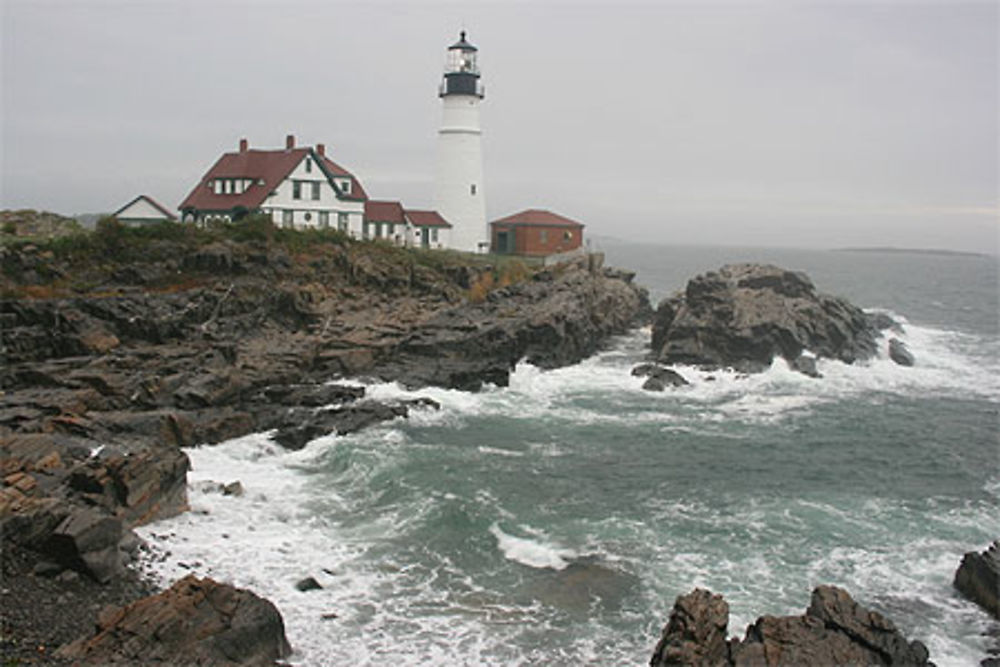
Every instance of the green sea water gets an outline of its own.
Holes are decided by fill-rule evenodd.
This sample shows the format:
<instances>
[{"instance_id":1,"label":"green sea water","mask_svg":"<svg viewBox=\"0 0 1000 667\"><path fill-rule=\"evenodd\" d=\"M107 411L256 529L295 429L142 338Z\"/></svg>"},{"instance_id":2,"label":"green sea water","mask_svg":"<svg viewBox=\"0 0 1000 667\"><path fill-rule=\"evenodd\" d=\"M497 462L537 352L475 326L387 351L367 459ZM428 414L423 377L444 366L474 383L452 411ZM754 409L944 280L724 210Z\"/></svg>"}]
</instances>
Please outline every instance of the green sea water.
<instances>
[{"instance_id":1,"label":"green sea water","mask_svg":"<svg viewBox=\"0 0 1000 667\"><path fill-rule=\"evenodd\" d=\"M951 580L962 555L1000 536L1000 348L996 258L813 251L639 246L606 242L607 263L635 270L656 300L682 287L689 277L731 261L766 261L807 272L821 290L846 297L863 308L888 310L906 326L902 337L918 360L915 368L899 368L884 356L857 367L820 360L821 381L793 373L779 360L765 373L747 377L678 367L692 385L663 393L646 393L628 371L648 353L649 330L630 332L579 365L548 372L520 364L509 386L473 394L435 389L410 392L391 384L367 384L373 398L431 396L443 406L351 436L319 438L300 452L286 452L263 434L190 450L193 512L142 530L158 554L146 564L166 580L193 570L255 590L279 605L296 653L290 661L302 665L429 664L645 665L676 597L700 585L725 596L731 607L730 634L739 635L760 614L802 613L816 584L843 585L861 602L888 615L908 636L925 642L938 665L973 665L985 655L990 620L952 590ZM201 493L197 482L238 480L247 490L240 498ZM324 588L302 594L293 585L304 576L314 576Z\"/></svg>"}]
</instances>

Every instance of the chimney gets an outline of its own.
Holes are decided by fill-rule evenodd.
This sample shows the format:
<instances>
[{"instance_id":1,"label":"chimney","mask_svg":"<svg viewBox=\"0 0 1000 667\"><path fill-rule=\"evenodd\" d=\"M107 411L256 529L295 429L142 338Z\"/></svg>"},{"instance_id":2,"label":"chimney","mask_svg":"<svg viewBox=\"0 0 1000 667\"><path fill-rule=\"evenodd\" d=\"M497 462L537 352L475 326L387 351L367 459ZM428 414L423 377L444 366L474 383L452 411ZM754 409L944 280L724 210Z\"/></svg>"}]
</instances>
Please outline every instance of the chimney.
<instances>
[{"instance_id":1,"label":"chimney","mask_svg":"<svg viewBox=\"0 0 1000 667\"><path fill-rule=\"evenodd\" d=\"M295 148L295 136L291 134L286 136L286 150L291 150Z\"/></svg>"},{"instance_id":2,"label":"chimney","mask_svg":"<svg viewBox=\"0 0 1000 667\"><path fill-rule=\"evenodd\" d=\"M321 143L316 144L316 153L321 157L325 157L325 144Z\"/></svg>"},{"instance_id":3,"label":"chimney","mask_svg":"<svg viewBox=\"0 0 1000 667\"><path fill-rule=\"evenodd\" d=\"M247 152L248 148L248 140L245 138L241 138L239 142L239 153L243 153Z\"/></svg>"}]
</instances>

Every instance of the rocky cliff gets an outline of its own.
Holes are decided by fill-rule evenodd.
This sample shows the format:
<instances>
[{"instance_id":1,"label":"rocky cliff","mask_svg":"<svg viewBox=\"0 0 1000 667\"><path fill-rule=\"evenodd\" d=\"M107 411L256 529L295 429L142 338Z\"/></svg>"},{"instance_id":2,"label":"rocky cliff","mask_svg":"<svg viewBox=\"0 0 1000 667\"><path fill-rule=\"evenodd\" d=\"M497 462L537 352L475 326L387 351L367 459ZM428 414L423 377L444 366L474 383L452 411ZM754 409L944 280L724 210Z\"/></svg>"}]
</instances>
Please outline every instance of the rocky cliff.
<instances>
[{"instance_id":1,"label":"rocky cliff","mask_svg":"<svg viewBox=\"0 0 1000 667\"><path fill-rule=\"evenodd\" d=\"M523 358L546 368L576 362L650 312L645 291L632 284L632 275L604 268L593 258L539 271L514 260L496 261L447 253L407 251L378 243L355 243L337 234L244 229L218 233L172 225L136 230L123 228L105 221L95 234L0 245L0 323L3 363L0 372L0 440L3 486L0 490L0 526L4 547L5 602L39 612L5 617L3 635L23 638L20 648L1 642L5 655L36 658L34 647L53 648L51 635L31 621L51 608L90 609L87 601L76 598L80 579L116 587L139 546L131 527L185 510L187 458L179 448L274 429L277 443L295 449L326 433L348 433L380 421L405 417L411 409L435 409L431 400L387 404L366 400L364 388L329 380L365 377L399 381L414 387L433 385L476 390L484 383L506 384L511 369ZM103 619L102 632L71 656L94 661L128 658L102 639L128 625ZM140 587L128 586L116 602L122 606Z\"/></svg>"}]
</instances>

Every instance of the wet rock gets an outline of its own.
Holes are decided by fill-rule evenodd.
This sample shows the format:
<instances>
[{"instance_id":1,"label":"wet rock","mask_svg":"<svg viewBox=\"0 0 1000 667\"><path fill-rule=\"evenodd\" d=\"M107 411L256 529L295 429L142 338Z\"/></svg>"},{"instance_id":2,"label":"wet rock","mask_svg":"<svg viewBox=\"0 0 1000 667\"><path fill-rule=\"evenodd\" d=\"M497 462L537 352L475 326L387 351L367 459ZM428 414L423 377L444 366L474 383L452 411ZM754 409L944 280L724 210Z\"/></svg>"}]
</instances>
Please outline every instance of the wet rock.
<instances>
[{"instance_id":1,"label":"wet rock","mask_svg":"<svg viewBox=\"0 0 1000 667\"><path fill-rule=\"evenodd\" d=\"M593 613L595 605L606 611L615 612L620 610L626 598L635 592L639 585L638 577L618 569L591 555L573 560L564 569L544 572L540 581L533 585L531 592L533 597L548 605L554 606L574 616L582 619Z\"/></svg>"},{"instance_id":2,"label":"wet rock","mask_svg":"<svg viewBox=\"0 0 1000 667\"><path fill-rule=\"evenodd\" d=\"M731 367L744 372L756 372L768 368L776 355L794 361L807 349L819 357L831 358L850 363L872 357L876 350L876 329L863 311L842 299L818 293L807 275L767 265L739 264L701 275L689 281L685 292L665 300L658 307L653 326L652 347L658 361L668 364L683 363L711 368Z\"/></svg>"},{"instance_id":3,"label":"wet rock","mask_svg":"<svg viewBox=\"0 0 1000 667\"><path fill-rule=\"evenodd\" d=\"M95 633L64 646L57 653L58 657L88 665L115 663L146 664L154 663L216 665L271 665L290 653L282 619L274 605L246 590L189 575L162 593L141 599L125 607L108 609L100 614Z\"/></svg>"},{"instance_id":4,"label":"wet rock","mask_svg":"<svg viewBox=\"0 0 1000 667\"><path fill-rule=\"evenodd\" d=\"M896 338L890 338L888 346L888 352L890 359L899 365L909 367L915 365L915 359L904 342Z\"/></svg>"},{"instance_id":5,"label":"wet rock","mask_svg":"<svg viewBox=\"0 0 1000 667\"><path fill-rule=\"evenodd\" d=\"M321 589L323 588L316 579L310 576L300 580L295 585L296 589L302 592Z\"/></svg>"},{"instance_id":6,"label":"wet rock","mask_svg":"<svg viewBox=\"0 0 1000 667\"><path fill-rule=\"evenodd\" d=\"M721 596L702 589L696 589L691 593L677 598L669 620L655 649L650 663L651 667L661 667L687 665L729 665L726 635L729 612L728 605Z\"/></svg>"},{"instance_id":7,"label":"wet rock","mask_svg":"<svg viewBox=\"0 0 1000 667\"><path fill-rule=\"evenodd\" d=\"M816 358L812 356L803 354L798 356L793 360L789 361L790 368L809 377L816 378L822 378L822 374L818 372Z\"/></svg>"},{"instance_id":8,"label":"wet rock","mask_svg":"<svg viewBox=\"0 0 1000 667\"><path fill-rule=\"evenodd\" d=\"M276 416L268 427L278 429L272 438L286 448L295 450L303 448L309 441L334 433L338 435L350 434L374 424L409 415L406 405L390 405L374 401L364 401L353 405L326 410L292 409Z\"/></svg>"},{"instance_id":9,"label":"wet rock","mask_svg":"<svg viewBox=\"0 0 1000 667\"><path fill-rule=\"evenodd\" d=\"M688 385L689 383L682 375L671 369L655 364L646 363L638 365L631 370L632 376L648 378L642 386L643 389L649 391L664 391L668 386L673 387L679 387Z\"/></svg>"},{"instance_id":10,"label":"wet rock","mask_svg":"<svg viewBox=\"0 0 1000 667\"><path fill-rule=\"evenodd\" d=\"M995 540L983 553L971 552L965 554L954 578L954 586L964 597L977 604L996 618L1000 618L1000 540Z\"/></svg>"},{"instance_id":11,"label":"wet rock","mask_svg":"<svg viewBox=\"0 0 1000 667\"><path fill-rule=\"evenodd\" d=\"M225 496L232 496L241 497L244 493L244 489L240 481L235 481L223 486L222 493Z\"/></svg>"},{"instance_id":12,"label":"wet rock","mask_svg":"<svg viewBox=\"0 0 1000 667\"><path fill-rule=\"evenodd\" d=\"M920 641L908 641L888 619L859 605L844 590L829 586L819 586L813 592L810 605L804 615L782 617L764 616L748 627L744 638L725 641L728 622L728 609L721 597L700 589L679 598L650 663L655 667L662 665L722 665L735 667L862 664L867 665L931 665L927 649Z\"/></svg>"}]
</instances>

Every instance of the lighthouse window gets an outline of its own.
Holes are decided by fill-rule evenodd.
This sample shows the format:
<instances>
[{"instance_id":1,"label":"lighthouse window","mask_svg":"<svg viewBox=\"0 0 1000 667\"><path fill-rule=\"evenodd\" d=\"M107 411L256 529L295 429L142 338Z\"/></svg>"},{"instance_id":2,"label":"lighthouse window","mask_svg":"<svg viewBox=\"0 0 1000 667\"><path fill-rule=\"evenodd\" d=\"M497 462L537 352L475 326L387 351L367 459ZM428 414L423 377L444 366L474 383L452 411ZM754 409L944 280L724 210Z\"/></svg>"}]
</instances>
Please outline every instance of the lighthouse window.
<instances>
[{"instance_id":1,"label":"lighthouse window","mask_svg":"<svg viewBox=\"0 0 1000 667\"><path fill-rule=\"evenodd\" d=\"M472 195L476 195L476 186L475 184L471 184L470 187L470 194Z\"/></svg>"}]
</instances>

